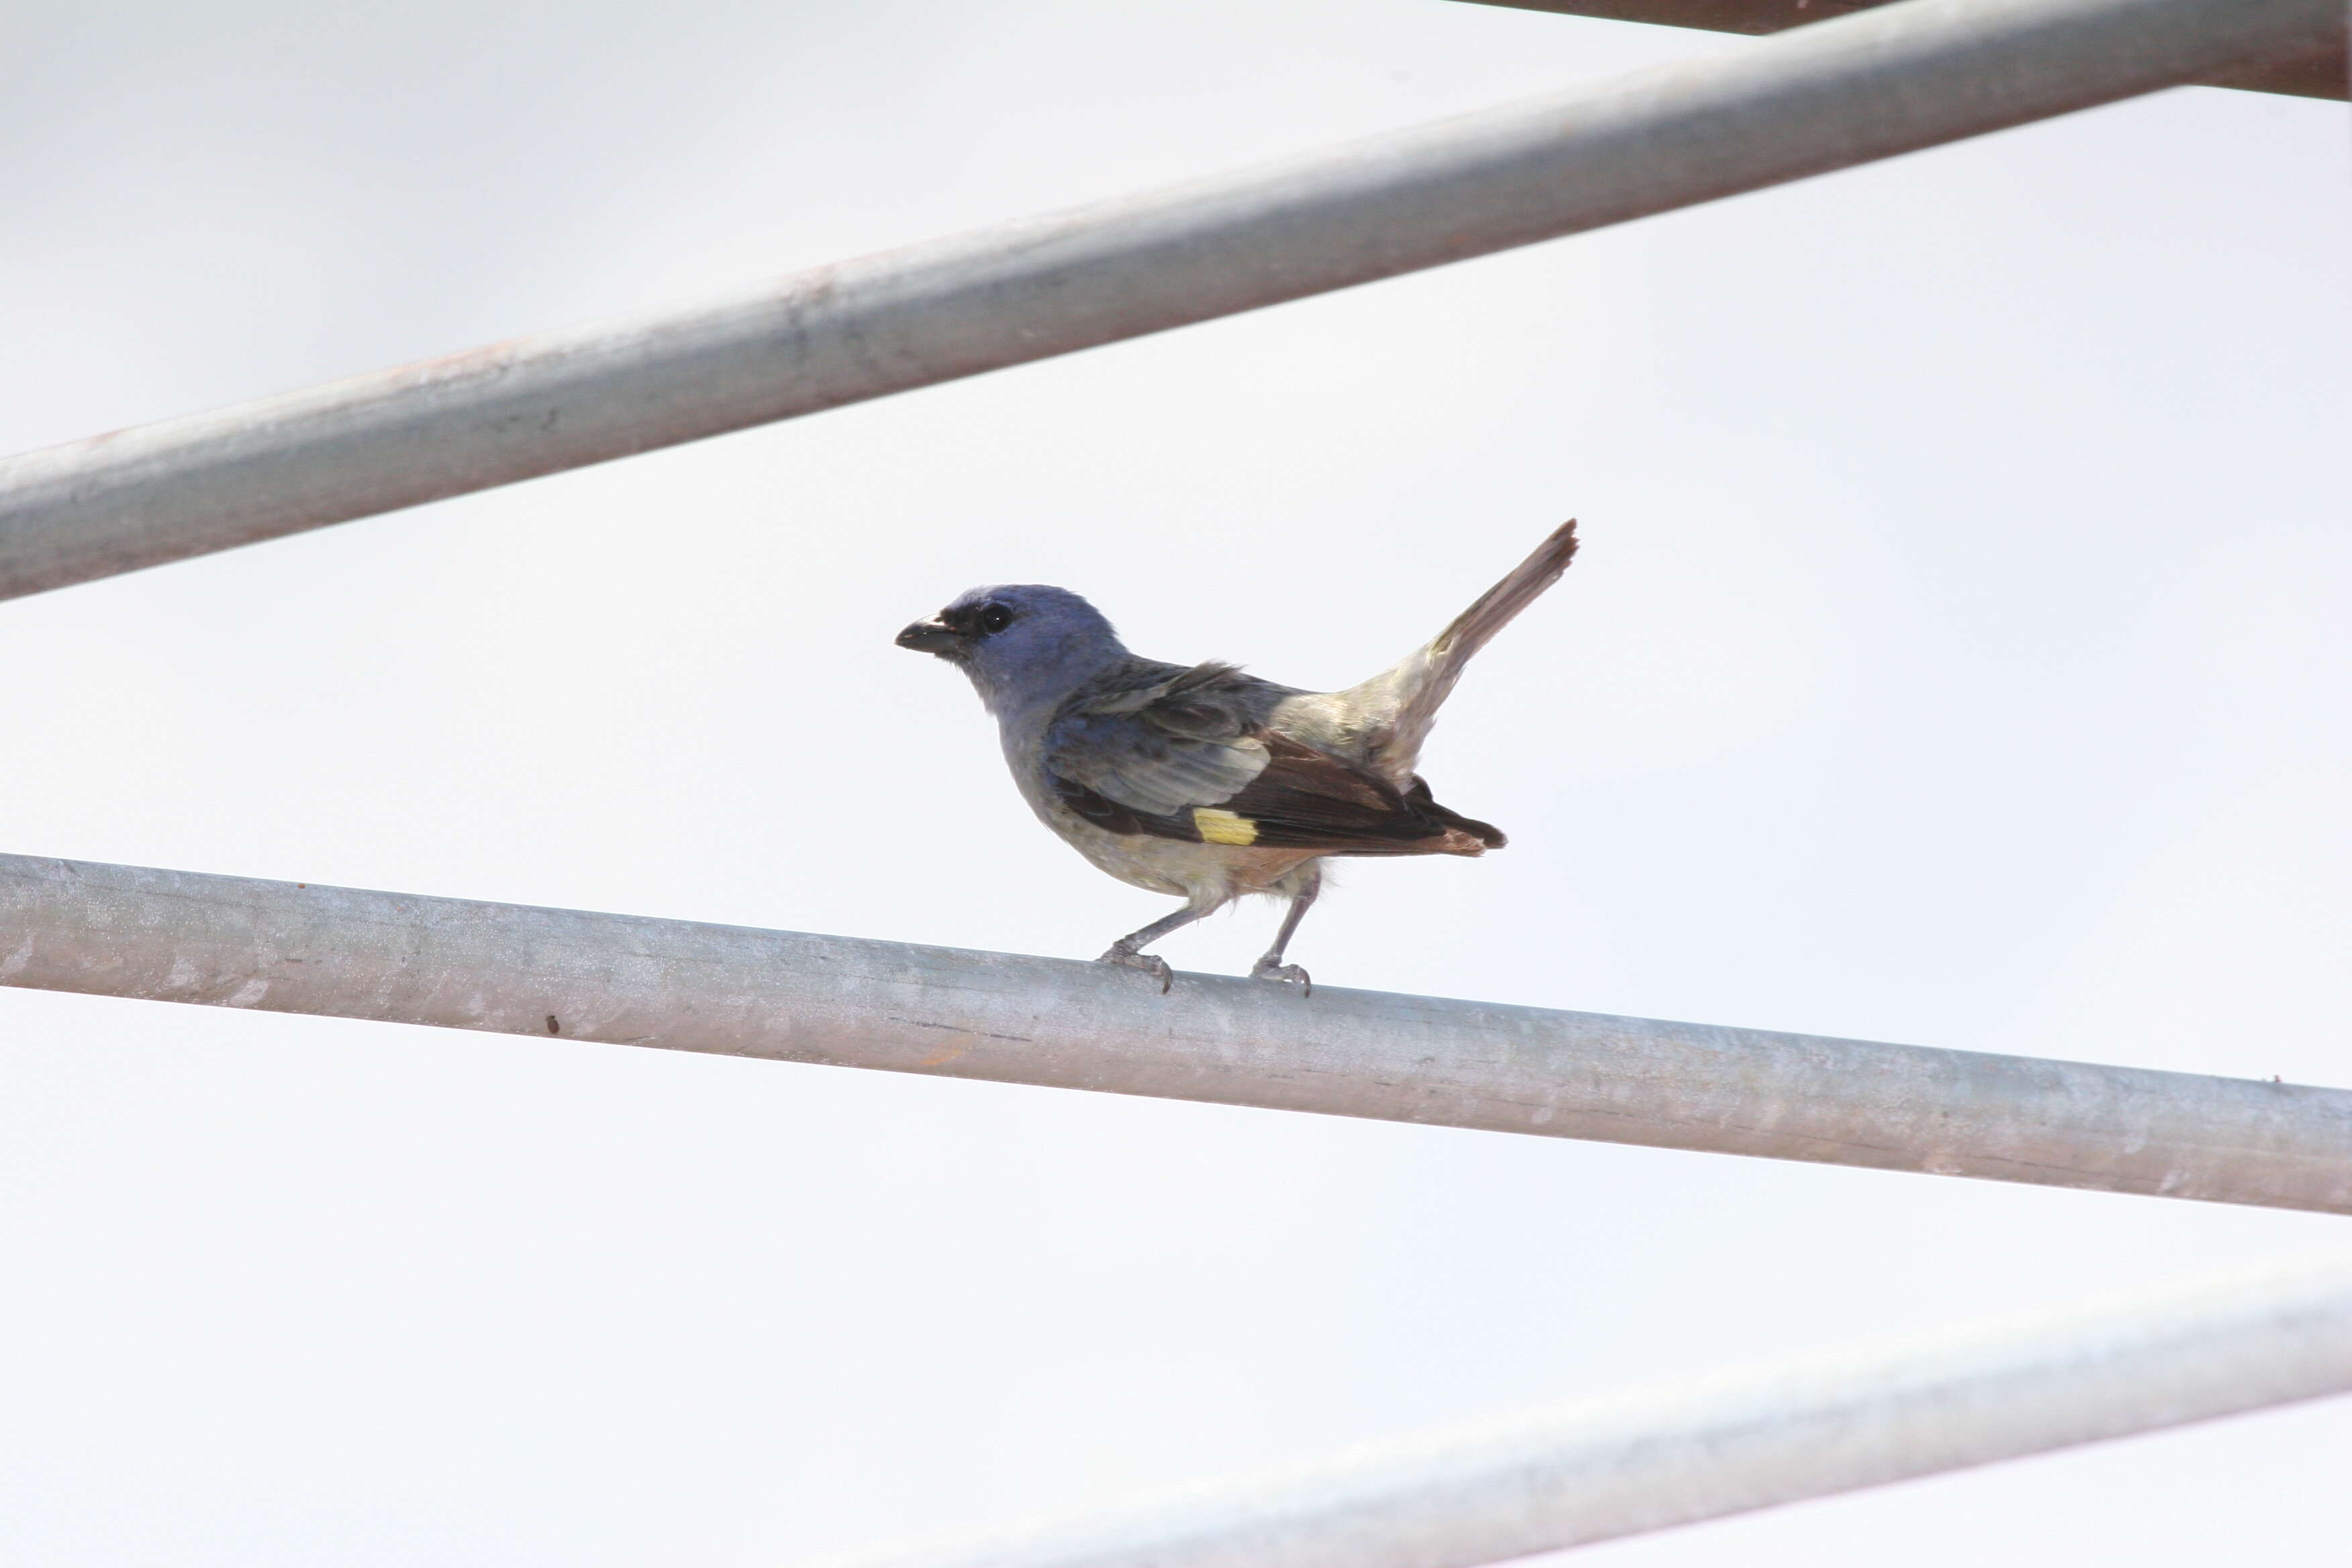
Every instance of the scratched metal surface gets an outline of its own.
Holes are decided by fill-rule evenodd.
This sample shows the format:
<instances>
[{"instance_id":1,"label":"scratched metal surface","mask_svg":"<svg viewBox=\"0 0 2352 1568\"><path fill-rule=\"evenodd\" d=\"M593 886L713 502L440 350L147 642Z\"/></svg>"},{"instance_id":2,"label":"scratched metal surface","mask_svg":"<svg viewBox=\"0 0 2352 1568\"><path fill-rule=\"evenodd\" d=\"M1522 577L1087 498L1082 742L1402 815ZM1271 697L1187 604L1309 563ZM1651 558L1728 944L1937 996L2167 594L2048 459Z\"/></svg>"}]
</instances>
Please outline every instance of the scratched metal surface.
<instances>
[{"instance_id":1,"label":"scratched metal surface","mask_svg":"<svg viewBox=\"0 0 2352 1568\"><path fill-rule=\"evenodd\" d=\"M1144 975L1081 962L22 857L0 857L0 984L88 994L341 1016L2251 1205L2352 1213L2352 1091L1427 997L1181 974L1168 996Z\"/></svg>"},{"instance_id":2,"label":"scratched metal surface","mask_svg":"<svg viewBox=\"0 0 2352 1568\"><path fill-rule=\"evenodd\" d=\"M0 597L25 595L649 450L1569 235L2131 97L2336 36L2343 24L2338 0L1908 0L1637 76L1412 128L1254 170L826 267L660 311L599 321L0 460Z\"/></svg>"}]
</instances>

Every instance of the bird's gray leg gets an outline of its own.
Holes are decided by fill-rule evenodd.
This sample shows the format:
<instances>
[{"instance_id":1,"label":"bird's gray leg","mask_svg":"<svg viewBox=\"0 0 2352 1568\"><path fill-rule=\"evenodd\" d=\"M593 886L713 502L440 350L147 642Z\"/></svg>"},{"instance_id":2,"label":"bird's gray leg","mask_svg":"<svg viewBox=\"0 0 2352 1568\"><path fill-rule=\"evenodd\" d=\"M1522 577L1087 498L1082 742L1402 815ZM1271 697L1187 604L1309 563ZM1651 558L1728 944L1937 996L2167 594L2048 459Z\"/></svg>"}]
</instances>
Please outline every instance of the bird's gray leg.
<instances>
[{"instance_id":1,"label":"bird's gray leg","mask_svg":"<svg viewBox=\"0 0 2352 1568\"><path fill-rule=\"evenodd\" d=\"M1301 890L1295 894L1272 946L1254 965L1251 977L1300 984L1304 995L1311 995L1311 979L1305 968L1282 962L1285 950L1308 909L1313 905L1320 889L1320 870L1311 863L1306 869L1307 879Z\"/></svg>"},{"instance_id":2,"label":"bird's gray leg","mask_svg":"<svg viewBox=\"0 0 2352 1568\"><path fill-rule=\"evenodd\" d=\"M1141 952L1140 949L1207 915L1217 906L1211 904L1201 908L1190 905L1115 942L1097 961L1140 970L1160 979L1161 993L1166 995L1172 984L1172 971L1164 958Z\"/></svg>"}]
</instances>

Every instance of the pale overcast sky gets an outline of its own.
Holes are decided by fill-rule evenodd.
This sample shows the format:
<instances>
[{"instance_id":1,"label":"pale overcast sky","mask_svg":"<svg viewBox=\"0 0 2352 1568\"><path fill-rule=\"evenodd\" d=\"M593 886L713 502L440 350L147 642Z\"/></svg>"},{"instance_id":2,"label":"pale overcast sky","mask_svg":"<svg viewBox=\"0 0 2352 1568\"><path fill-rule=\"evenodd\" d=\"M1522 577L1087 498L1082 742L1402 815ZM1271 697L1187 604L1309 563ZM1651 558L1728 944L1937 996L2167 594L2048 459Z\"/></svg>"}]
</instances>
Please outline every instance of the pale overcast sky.
<instances>
[{"instance_id":1,"label":"pale overcast sky","mask_svg":"<svg viewBox=\"0 0 2352 1568\"><path fill-rule=\"evenodd\" d=\"M1565 515L1589 541L1570 578L1473 670L1424 760L1441 799L1511 832L1496 857L1349 867L1294 949L1322 982L2343 1086L2352 931L2346 439L2352 325L2346 106L2191 89L1648 222L756 432L0 606L14 758L0 778L9 851L1084 957L1167 907L1089 869L1026 816L963 681L889 637L973 582L1055 581L1094 596L1144 653L1342 685L1420 642ZM0 1561L45 1568L769 1564L1732 1362L2352 1241L2341 1219L14 990L0 994ZM34 447L1310 146L1741 41L1424 0L321 5L16 6L0 110L0 449ZM1663 1534L1589 1552L1612 1568L2343 1562L2352 1402L2336 1401ZM1245 969L1275 920L1257 907L1171 941L1180 968Z\"/></svg>"}]
</instances>

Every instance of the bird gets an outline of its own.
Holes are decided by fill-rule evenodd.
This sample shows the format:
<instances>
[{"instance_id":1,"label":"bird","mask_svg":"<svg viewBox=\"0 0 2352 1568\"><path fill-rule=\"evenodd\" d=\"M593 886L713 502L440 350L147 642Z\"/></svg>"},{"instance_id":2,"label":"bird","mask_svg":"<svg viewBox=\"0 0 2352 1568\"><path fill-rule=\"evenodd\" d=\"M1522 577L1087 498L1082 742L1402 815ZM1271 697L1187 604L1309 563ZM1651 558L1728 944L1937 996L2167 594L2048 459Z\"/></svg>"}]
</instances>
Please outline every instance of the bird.
<instances>
[{"instance_id":1,"label":"bird","mask_svg":"<svg viewBox=\"0 0 2352 1568\"><path fill-rule=\"evenodd\" d=\"M1271 895L1289 901L1276 938L1250 974L1312 991L1311 975L1285 954L1321 888L1327 857L1479 856L1507 842L1501 830L1438 805L1415 766L1435 718L1472 656L1562 575L1579 547L1572 519L1433 638L1385 670L1345 690L1315 692L1259 679L1225 661L1177 665L1131 654L1106 616L1076 592L1042 584L978 586L896 635L897 647L930 654L961 668L997 722L1004 758L1026 804L1045 825L1098 868L1129 884L1184 900L1182 908L1115 941L1099 962L1145 972L1169 992L1173 971L1146 947L1245 895Z\"/></svg>"}]
</instances>

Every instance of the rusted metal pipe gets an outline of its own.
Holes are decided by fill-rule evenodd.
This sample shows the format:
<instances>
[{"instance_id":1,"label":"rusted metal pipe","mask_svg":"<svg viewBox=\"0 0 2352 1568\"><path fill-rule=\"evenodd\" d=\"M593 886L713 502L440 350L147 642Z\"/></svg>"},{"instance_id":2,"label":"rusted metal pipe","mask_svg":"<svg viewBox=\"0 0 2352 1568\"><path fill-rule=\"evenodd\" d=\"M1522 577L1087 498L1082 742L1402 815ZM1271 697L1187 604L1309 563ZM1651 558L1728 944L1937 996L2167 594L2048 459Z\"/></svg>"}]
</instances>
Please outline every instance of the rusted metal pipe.
<instances>
[{"instance_id":1,"label":"rusted metal pipe","mask_svg":"<svg viewBox=\"0 0 2352 1568\"><path fill-rule=\"evenodd\" d=\"M1462 1001L1184 974L1165 997L1153 979L1098 963L0 855L0 984L368 1019L2241 1204L2352 1213L2352 1091Z\"/></svg>"},{"instance_id":2,"label":"rusted metal pipe","mask_svg":"<svg viewBox=\"0 0 2352 1568\"><path fill-rule=\"evenodd\" d=\"M1811 25L1901 0L1470 0L1478 4L1586 17L1758 36ZM2347 61L2346 31L2340 25L2333 39L2200 78L2193 84L2341 100L2352 96L2352 61Z\"/></svg>"},{"instance_id":3,"label":"rusted metal pipe","mask_svg":"<svg viewBox=\"0 0 2352 1568\"><path fill-rule=\"evenodd\" d=\"M1907 0L1689 62L1335 147L1265 167L820 268L644 315L592 323L0 460L0 597L29 594L767 423L1576 233L2127 98L2335 37L2341 0Z\"/></svg>"}]
</instances>

